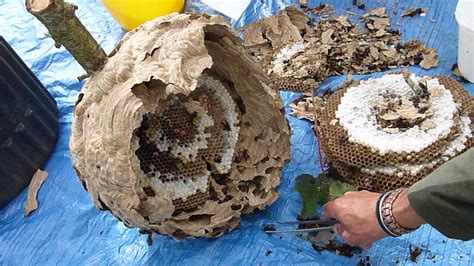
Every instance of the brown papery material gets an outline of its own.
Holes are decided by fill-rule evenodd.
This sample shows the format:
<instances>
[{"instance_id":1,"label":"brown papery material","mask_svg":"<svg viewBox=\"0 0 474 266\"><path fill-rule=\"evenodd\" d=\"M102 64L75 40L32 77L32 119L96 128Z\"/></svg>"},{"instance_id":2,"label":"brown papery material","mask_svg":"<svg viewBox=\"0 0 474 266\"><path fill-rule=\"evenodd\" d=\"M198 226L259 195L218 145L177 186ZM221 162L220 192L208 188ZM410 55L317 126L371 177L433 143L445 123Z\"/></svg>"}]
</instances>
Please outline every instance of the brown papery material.
<instances>
[{"instance_id":1,"label":"brown papery material","mask_svg":"<svg viewBox=\"0 0 474 266\"><path fill-rule=\"evenodd\" d=\"M148 22L126 34L103 68L93 74L85 84L75 108L70 147L77 174L98 208L110 211L129 227L137 227L143 232L155 232L181 239L188 236L205 237L216 237L238 226L241 214L264 208L275 201L282 167L289 159L289 128L282 111L283 106L277 93L270 88L265 74L246 52L236 34L221 16L185 14L172 14Z\"/></svg>"},{"instance_id":2,"label":"brown papery material","mask_svg":"<svg viewBox=\"0 0 474 266\"><path fill-rule=\"evenodd\" d=\"M29 216L32 212L38 208L37 195L37 194L43 183L48 175L49 174L45 171L40 170L42 169L38 169L33 176L29 186L28 188L27 199L24 211L24 217Z\"/></svg>"}]
</instances>

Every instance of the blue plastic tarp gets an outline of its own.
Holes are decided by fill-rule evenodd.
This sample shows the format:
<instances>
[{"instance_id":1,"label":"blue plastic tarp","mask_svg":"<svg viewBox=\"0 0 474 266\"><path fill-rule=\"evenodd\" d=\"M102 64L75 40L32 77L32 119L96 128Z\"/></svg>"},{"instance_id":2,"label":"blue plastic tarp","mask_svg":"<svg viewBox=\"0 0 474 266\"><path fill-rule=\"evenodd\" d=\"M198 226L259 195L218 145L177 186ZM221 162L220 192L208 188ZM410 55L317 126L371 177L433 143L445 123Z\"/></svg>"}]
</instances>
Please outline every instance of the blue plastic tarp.
<instances>
[{"instance_id":1,"label":"blue plastic tarp","mask_svg":"<svg viewBox=\"0 0 474 266\"><path fill-rule=\"evenodd\" d=\"M217 239L189 239L178 242L164 236L153 235L153 246L147 246L147 236L126 227L108 212L102 212L96 209L89 195L81 186L73 170L68 147L73 105L83 83L76 78L85 73L64 48L56 49L45 28L25 10L24 0L0 0L0 32L37 76L57 101L60 112L60 136L56 147L45 167L49 176L38 194L39 208L29 217L22 217L26 196L25 190L8 205L0 210L0 265L77 265L130 265L141 264L164 265L172 264L187 265L240 265L271 264L352 265L369 255L371 265L411 264L409 250L410 245L420 247L424 250L418 258L418 264L469 265L474 262L474 241L463 242L446 238L429 226L425 226L413 233L399 238L389 238L379 241L369 250L349 258L325 251L321 253L316 252L308 242L293 235L270 236L261 231L257 225L270 221L295 219L301 208L299 194L293 190L295 177L303 173L316 174L320 172L317 155L317 148L310 123L287 115L292 130L291 145L291 162L284 168L281 184L278 189L282 195L277 202L263 212L242 218L242 226ZM429 74L451 75L451 66L456 62L457 40L457 26L454 16L455 0L409 0L405 1L375 0L362 0L368 8L385 7L394 18L391 23L401 31L404 40L419 39L438 50L441 65L428 71L415 67L409 68L420 75ZM125 33L110 16L98 0L69 0L80 7L77 12L80 19L107 52L111 51ZM236 29L257 19L277 13L281 9L298 1L287 0L253 0L239 20L230 20ZM348 10L363 13L352 6L352 0L321 1L336 7L337 14L342 14ZM409 7L422 7L427 10L426 17L400 18L401 9ZM186 9L197 12L217 13L197 0L189 0ZM321 88L336 88L346 77L331 77ZM282 97L288 110L289 103L302 95L295 93L281 92ZM465 88L473 95L474 84L466 84ZM312 6L320 1L309 1Z\"/></svg>"}]
</instances>

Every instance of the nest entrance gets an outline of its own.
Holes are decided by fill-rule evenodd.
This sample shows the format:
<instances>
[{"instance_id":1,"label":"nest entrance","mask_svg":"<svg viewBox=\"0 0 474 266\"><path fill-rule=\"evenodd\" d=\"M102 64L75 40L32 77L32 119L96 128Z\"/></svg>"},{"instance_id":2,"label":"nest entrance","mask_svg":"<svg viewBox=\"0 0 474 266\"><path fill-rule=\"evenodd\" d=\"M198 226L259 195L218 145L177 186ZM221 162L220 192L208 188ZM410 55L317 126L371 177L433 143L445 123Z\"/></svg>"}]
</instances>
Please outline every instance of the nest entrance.
<instances>
[{"instance_id":1,"label":"nest entrance","mask_svg":"<svg viewBox=\"0 0 474 266\"><path fill-rule=\"evenodd\" d=\"M141 126L134 133L139 139L139 147L136 152L140 162L140 168L149 180L146 182L155 193L168 193L172 198L176 210L187 210L192 209L206 202L210 196L210 177L228 173L231 167L232 161L239 132L239 114L235 103L228 90L222 82L209 76L203 75L199 81L197 89L188 96L180 95L172 95L165 101L163 111L159 113L149 113L144 116Z\"/></svg>"}]
</instances>

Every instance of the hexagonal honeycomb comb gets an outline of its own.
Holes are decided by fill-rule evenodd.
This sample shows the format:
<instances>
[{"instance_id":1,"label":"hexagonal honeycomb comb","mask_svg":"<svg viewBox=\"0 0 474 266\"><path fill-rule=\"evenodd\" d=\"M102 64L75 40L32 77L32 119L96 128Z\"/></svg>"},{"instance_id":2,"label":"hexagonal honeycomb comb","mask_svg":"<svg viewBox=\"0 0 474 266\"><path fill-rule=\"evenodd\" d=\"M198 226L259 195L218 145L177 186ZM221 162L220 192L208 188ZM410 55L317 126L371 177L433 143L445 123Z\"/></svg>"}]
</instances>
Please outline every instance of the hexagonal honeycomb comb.
<instances>
[{"instance_id":1,"label":"hexagonal honeycomb comb","mask_svg":"<svg viewBox=\"0 0 474 266\"><path fill-rule=\"evenodd\" d=\"M343 177L349 181L369 190L376 191L385 191L405 186L409 186L426 176L444 162L472 147L473 143L470 115L473 108L470 97L460 84L451 78L444 76L435 76L435 80L446 89L445 93L449 95L453 105L456 109L451 119L452 125L446 134L440 136L431 143L425 145L418 150L408 148L396 151L390 150L382 152L378 149L382 144L364 144L360 142L354 141L354 135L349 132L348 127L341 125L341 121L337 114L342 105L342 100L349 90L385 90L387 86L385 82L375 80L373 87L361 86L347 86L337 91L329 98L321 115L320 125L319 129L321 134L320 145L326 157ZM391 133L383 132L379 129L377 134L383 134L389 143ZM437 120L433 119L435 128L427 130L426 133L437 132ZM432 103L438 100L433 100L434 91L438 88L434 85L430 90ZM366 126L367 133L372 122L369 117ZM362 103L355 107L362 109L366 107ZM403 76L399 72L388 75L394 75ZM374 124L379 124L379 121L373 120ZM405 145L402 138L401 146Z\"/></svg>"}]
</instances>

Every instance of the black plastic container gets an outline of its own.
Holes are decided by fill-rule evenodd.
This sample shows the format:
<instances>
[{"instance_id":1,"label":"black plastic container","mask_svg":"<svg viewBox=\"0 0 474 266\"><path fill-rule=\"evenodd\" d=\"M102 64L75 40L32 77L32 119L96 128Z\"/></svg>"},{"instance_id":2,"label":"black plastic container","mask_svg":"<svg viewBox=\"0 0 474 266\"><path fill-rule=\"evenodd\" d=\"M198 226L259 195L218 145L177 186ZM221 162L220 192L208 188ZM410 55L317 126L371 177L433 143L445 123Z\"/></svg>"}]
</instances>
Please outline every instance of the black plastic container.
<instances>
[{"instance_id":1,"label":"black plastic container","mask_svg":"<svg viewBox=\"0 0 474 266\"><path fill-rule=\"evenodd\" d=\"M4 39L0 35L0 207L5 205L28 185L32 176L47 160L56 143L58 131L58 114L56 102L30 70Z\"/></svg>"}]
</instances>

